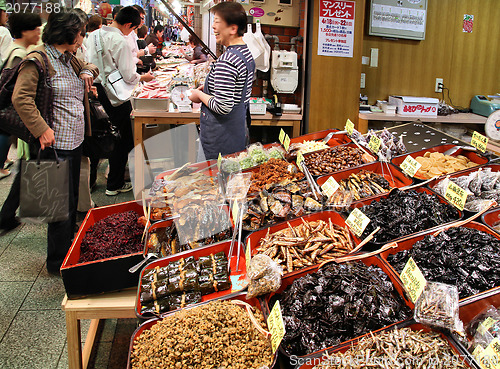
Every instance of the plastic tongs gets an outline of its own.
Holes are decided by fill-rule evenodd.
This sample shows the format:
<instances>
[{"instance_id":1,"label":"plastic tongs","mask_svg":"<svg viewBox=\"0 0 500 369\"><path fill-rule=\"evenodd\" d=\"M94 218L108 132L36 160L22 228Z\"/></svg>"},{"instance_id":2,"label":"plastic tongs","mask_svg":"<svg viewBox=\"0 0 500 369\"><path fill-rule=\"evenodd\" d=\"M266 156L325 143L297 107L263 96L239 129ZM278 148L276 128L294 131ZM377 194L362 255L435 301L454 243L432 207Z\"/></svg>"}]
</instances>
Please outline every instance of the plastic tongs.
<instances>
[{"instance_id":1,"label":"plastic tongs","mask_svg":"<svg viewBox=\"0 0 500 369\"><path fill-rule=\"evenodd\" d=\"M462 148L462 150L471 151L476 151L476 148L472 146L456 146L454 147L449 149L442 154L447 155L452 155Z\"/></svg>"}]
</instances>

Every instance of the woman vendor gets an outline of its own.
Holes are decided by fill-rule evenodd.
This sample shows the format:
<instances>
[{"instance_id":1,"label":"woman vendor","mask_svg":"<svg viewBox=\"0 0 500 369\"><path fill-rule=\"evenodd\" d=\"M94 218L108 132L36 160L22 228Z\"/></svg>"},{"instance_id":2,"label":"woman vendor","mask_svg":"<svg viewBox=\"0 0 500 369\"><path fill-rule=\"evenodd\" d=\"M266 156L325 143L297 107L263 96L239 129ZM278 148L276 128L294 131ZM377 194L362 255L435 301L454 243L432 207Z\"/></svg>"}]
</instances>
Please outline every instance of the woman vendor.
<instances>
[{"instance_id":1,"label":"woman vendor","mask_svg":"<svg viewBox=\"0 0 500 369\"><path fill-rule=\"evenodd\" d=\"M213 7L214 19L212 27L214 31L217 43L221 44L226 47L226 51L217 60L207 77L204 86L190 91L189 98L196 103L202 103L200 122L200 140L202 149L198 154L198 161L216 159L220 153L225 155L244 150L248 139L248 131L246 123L249 100L255 69L255 63L249 49L242 39L247 23L247 16L241 4L233 2L222 2Z\"/></svg>"}]
</instances>

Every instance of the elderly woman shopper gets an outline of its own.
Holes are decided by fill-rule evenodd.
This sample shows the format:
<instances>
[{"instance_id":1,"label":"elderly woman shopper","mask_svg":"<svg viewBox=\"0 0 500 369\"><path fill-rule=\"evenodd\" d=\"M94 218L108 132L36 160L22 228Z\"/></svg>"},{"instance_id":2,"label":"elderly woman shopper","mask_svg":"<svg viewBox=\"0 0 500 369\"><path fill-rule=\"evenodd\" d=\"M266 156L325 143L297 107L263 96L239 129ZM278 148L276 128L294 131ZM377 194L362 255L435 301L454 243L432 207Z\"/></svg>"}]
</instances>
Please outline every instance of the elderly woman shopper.
<instances>
[{"instance_id":1,"label":"elderly woman shopper","mask_svg":"<svg viewBox=\"0 0 500 369\"><path fill-rule=\"evenodd\" d=\"M74 12L51 13L42 35L43 44L35 49L45 54L48 59L48 69L53 92L53 116L52 129L42 117L35 103L35 99L39 76L35 63L26 60L22 66L13 93L13 105L23 121L34 136L38 138L36 150L41 146L43 158L54 158L54 148L60 158L68 160L70 168L69 179L70 190L68 199L69 205L69 219L62 221L48 224L47 269L49 273L57 274L71 244L75 229L82 144L86 127L90 124L87 95L98 72L97 67L76 58L73 53L81 46L85 32L84 21ZM43 65L44 61L41 55L32 53Z\"/></svg>"}]
</instances>

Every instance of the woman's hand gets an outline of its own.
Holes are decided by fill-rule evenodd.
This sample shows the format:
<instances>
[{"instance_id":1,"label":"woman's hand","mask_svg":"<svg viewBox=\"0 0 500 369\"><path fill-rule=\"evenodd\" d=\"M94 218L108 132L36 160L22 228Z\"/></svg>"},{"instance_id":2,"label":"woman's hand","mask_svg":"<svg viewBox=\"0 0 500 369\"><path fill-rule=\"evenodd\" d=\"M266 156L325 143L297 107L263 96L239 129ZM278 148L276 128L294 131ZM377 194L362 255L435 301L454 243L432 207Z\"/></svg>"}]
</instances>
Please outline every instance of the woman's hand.
<instances>
[{"instance_id":1,"label":"woman's hand","mask_svg":"<svg viewBox=\"0 0 500 369\"><path fill-rule=\"evenodd\" d=\"M193 102L195 103L199 103L203 102L201 100L200 93L203 93L198 89L192 89L191 91L190 89L190 94L187 94L188 98Z\"/></svg>"},{"instance_id":2,"label":"woman's hand","mask_svg":"<svg viewBox=\"0 0 500 369\"><path fill-rule=\"evenodd\" d=\"M157 48L153 43L150 43L147 47L150 54L152 54L156 52Z\"/></svg>"},{"instance_id":3,"label":"woman's hand","mask_svg":"<svg viewBox=\"0 0 500 369\"><path fill-rule=\"evenodd\" d=\"M93 85L94 77L86 73L81 73L80 76L80 78L84 81L85 85L85 90L87 93L90 92L92 85Z\"/></svg>"},{"instance_id":4,"label":"woman's hand","mask_svg":"<svg viewBox=\"0 0 500 369\"><path fill-rule=\"evenodd\" d=\"M147 73L140 76L140 81L149 82L155 78L150 72Z\"/></svg>"},{"instance_id":5,"label":"woman's hand","mask_svg":"<svg viewBox=\"0 0 500 369\"><path fill-rule=\"evenodd\" d=\"M41 145L41 149L43 150L47 147L49 147L55 144L55 140L54 131L50 128L48 128L39 138L40 143Z\"/></svg>"}]
</instances>

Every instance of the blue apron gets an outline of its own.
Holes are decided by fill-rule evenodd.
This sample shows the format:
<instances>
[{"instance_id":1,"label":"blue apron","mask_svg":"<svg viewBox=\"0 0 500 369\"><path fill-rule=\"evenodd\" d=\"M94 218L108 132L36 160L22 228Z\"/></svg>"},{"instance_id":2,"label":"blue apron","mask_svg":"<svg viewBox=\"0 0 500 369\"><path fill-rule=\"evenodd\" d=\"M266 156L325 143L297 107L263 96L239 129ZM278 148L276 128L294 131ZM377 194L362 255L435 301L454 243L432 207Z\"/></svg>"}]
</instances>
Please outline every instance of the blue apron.
<instances>
[{"instance_id":1,"label":"blue apron","mask_svg":"<svg viewBox=\"0 0 500 369\"><path fill-rule=\"evenodd\" d=\"M212 111L204 104L202 104L200 118L200 139L201 147L199 148L198 161L203 160L200 156L202 149L205 155L205 160L217 159L219 154L225 155L244 150L246 146L248 131L246 124L247 111L249 107L245 101L247 93L247 79L245 82L240 102L234 106L230 113L224 115L218 114ZM254 64L248 62L242 53L238 49L231 48L225 52L231 52L237 55L244 62L247 69L247 76L254 71ZM208 94L208 80L209 76L207 76L203 91Z\"/></svg>"}]
</instances>

